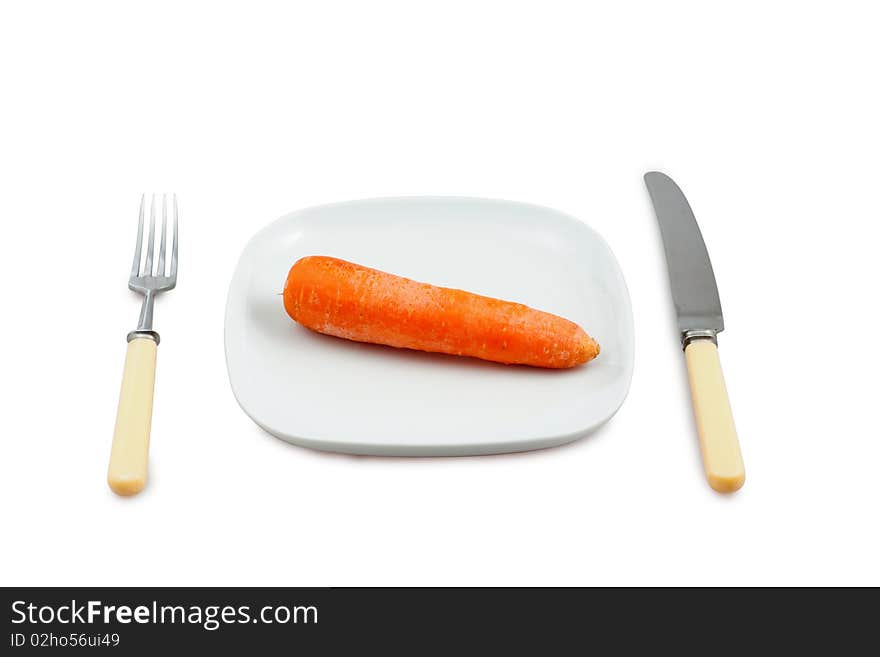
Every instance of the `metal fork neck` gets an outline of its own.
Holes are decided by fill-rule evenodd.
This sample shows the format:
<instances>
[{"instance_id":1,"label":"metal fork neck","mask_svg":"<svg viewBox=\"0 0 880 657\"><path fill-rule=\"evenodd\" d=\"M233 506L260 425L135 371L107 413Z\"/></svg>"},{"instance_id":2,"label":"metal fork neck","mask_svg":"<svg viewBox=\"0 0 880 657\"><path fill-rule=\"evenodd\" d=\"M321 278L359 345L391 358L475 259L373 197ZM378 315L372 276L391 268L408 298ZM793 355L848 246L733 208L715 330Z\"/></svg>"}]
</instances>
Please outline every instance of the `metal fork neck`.
<instances>
[{"instance_id":1,"label":"metal fork neck","mask_svg":"<svg viewBox=\"0 0 880 657\"><path fill-rule=\"evenodd\" d=\"M143 331L145 332L152 331L153 314L155 295L154 291L149 290L144 293L144 298L140 314L137 331Z\"/></svg>"},{"instance_id":2,"label":"metal fork neck","mask_svg":"<svg viewBox=\"0 0 880 657\"><path fill-rule=\"evenodd\" d=\"M154 303L156 293L153 291L145 291L138 326L136 330L129 333L126 340L130 343L133 339L142 338L149 338L159 344L159 334L152 330L153 313Z\"/></svg>"}]
</instances>

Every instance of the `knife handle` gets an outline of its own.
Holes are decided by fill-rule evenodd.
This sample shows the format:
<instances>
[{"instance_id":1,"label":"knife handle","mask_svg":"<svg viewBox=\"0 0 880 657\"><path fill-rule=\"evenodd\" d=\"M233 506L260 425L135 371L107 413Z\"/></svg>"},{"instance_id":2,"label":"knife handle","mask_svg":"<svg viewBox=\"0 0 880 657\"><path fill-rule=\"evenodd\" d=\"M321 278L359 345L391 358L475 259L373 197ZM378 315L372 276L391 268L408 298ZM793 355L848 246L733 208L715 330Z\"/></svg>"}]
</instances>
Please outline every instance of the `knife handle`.
<instances>
[{"instance_id":1,"label":"knife handle","mask_svg":"<svg viewBox=\"0 0 880 657\"><path fill-rule=\"evenodd\" d=\"M108 473L108 484L115 493L125 496L137 494L144 488L147 478L147 466L152 413L157 347L157 341L148 337L135 337L128 344Z\"/></svg>"},{"instance_id":2,"label":"knife handle","mask_svg":"<svg viewBox=\"0 0 880 657\"><path fill-rule=\"evenodd\" d=\"M744 466L716 344L711 339L693 339L686 345L685 352L694 411L706 477L711 487L718 492L734 492L743 485L745 478Z\"/></svg>"}]
</instances>

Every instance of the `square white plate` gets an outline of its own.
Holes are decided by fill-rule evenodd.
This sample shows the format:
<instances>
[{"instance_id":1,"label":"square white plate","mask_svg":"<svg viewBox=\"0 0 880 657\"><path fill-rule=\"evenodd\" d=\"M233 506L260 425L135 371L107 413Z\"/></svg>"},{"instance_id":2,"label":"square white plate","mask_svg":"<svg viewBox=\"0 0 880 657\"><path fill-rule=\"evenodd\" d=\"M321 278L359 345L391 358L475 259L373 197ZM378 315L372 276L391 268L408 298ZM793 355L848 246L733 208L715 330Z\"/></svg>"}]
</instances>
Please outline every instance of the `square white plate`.
<instances>
[{"instance_id":1,"label":"square white plate","mask_svg":"<svg viewBox=\"0 0 880 657\"><path fill-rule=\"evenodd\" d=\"M563 444L582 436L606 422L620 408L629 388L633 365L633 322L629 297L620 268L605 241L583 222L549 208L512 202L471 198L415 197L357 201L305 209L282 217L257 234L245 248L230 286L225 319L225 350L231 386L240 406L256 423L275 436L302 446L346 453L384 455L471 455L528 450ZM288 270L298 258L308 255L331 255L412 279L518 302L563 316L579 324L602 345L599 358L571 370L547 370L357 343L314 333L290 320L283 307L281 294Z\"/></svg>"}]
</instances>

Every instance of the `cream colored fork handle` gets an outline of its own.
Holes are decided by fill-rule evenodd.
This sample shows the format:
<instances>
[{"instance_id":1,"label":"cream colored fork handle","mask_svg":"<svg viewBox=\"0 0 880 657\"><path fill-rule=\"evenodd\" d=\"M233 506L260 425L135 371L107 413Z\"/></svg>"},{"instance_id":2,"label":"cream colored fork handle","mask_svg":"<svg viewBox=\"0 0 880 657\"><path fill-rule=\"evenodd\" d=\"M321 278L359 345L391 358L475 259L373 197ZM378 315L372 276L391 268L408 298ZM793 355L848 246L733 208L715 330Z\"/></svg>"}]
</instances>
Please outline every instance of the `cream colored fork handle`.
<instances>
[{"instance_id":1,"label":"cream colored fork handle","mask_svg":"<svg viewBox=\"0 0 880 657\"><path fill-rule=\"evenodd\" d=\"M108 482L111 489L119 495L133 495L141 491L146 483L154 388L157 343L151 338L134 338L128 344L108 473Z\"/></svg>"},{"instance_id":2,"label":"cream colored fork handle","mask_svg":"<svg viewBox=\"0 0 880 657\"><path fill-rule=\"evenodd\" d=\"M711 487L720 492L734 492L744 484L745 471L716 344L709 339L697 339L690 342L685 349L693 405L706 477Z\"/></svg>"}]
</instances>

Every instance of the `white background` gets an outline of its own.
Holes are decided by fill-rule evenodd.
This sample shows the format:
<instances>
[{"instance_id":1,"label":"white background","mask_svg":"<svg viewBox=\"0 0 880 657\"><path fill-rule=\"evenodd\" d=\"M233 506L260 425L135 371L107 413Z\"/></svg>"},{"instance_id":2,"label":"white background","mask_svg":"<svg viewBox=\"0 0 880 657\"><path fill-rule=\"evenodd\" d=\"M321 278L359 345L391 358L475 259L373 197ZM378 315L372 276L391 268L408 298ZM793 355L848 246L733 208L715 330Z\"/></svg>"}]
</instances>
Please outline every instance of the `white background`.
<instances>
[{"instance_id":1,"label":"white background","mask_svg":"<svg viewBox=\"0 0 880 657\"><path fill-rule=\"evenodd\" d=\"M878 557L877 309L880 129L878 16L871 3L447 2L198 3L5 3L0 11L0 158L2 317L0 504L3 530L0 582L10 585L880 584ZM222 324L227 286L241 249L252 234L280 215L304 206L356 198L422 194L475 195L544 204L580 217L607 238L627 278L635 313L636 365L630 395L618 415L599 432L568 447L512 456L413 460L329 455L289 446L256 428L233 400L225 373ZM640 176L661 169L680 182L697 214L715 266L727 323L720 348L749 475L743 491L726 498L711 491L703 479L656 222ZM149 487L135 499L116 498L104 483L127 333L137 320L138 299L126 289L138 200L144 191L177 190L182 212L180 286L157 304L156 325L161 334Z\"/></svg>"}]
</instances>

